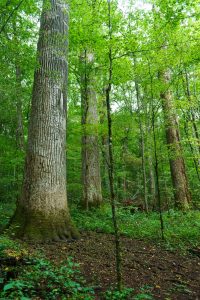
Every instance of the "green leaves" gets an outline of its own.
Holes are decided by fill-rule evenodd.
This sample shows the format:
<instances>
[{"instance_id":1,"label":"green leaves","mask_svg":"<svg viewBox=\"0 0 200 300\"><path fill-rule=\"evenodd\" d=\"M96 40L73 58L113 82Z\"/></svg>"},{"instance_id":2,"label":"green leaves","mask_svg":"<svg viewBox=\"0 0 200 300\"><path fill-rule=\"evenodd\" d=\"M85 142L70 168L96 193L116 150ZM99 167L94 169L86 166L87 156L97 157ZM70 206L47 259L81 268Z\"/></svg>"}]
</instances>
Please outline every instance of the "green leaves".
<instances>
[{"instance_id":1,"label":"green leaves","mask_svg":"<svg viewBox=\"0 0 200 300\"><path fill-rule=\"evenodd\" d=\"M0 294L0 297L4 297L4 299L18 299L18 298L26 300L31 299L38 296L39 297L47 299L58 299L59 297L67 299L85 299L89 300L93 299L93 290L90 288L84 287L83 282L78 269L78 265L73 262L72 258L68 257L67 261L63 262L63 266L59 267L54 265L49 261L42 259L35 259L30 266L27 265L19 274L17 280L11 280L3 286L3 290Z\"/></svg>"},{"instance_id":2,"label":"green leaves","mask_svg":"<svg viewBox=\"0 0 200 300\"><path fill-rule=\"evenodd\" d=\"M10 282L3 287L3 291L5 292L11 289L14 289L21 290L25 287L27 287L27 285L19 280L14 281ZM28 297L27 299L29 299Z\"/></svg>"}]
</instances>

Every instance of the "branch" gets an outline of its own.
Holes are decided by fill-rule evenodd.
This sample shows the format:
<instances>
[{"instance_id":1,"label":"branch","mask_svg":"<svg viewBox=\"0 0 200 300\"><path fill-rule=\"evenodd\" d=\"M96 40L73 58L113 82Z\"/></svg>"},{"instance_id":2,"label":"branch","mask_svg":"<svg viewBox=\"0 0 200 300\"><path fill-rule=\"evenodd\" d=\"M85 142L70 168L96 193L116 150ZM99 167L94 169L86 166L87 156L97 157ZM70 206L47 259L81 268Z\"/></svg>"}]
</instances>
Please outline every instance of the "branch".
<instances>
[{"instance_id":1,"label":"branch","mask_svg":"<svg viewBox=\"0 0 200 300\"><path fill-rule=\"evenodd\" d=\"M3 32L6 26L13 15L15 11L17 11L21 5L24 1L25 0L21 0L18 4L13 10L8 17L6 21L3 25L0 30L0 34Z\"/></svg>"}]
</instances>

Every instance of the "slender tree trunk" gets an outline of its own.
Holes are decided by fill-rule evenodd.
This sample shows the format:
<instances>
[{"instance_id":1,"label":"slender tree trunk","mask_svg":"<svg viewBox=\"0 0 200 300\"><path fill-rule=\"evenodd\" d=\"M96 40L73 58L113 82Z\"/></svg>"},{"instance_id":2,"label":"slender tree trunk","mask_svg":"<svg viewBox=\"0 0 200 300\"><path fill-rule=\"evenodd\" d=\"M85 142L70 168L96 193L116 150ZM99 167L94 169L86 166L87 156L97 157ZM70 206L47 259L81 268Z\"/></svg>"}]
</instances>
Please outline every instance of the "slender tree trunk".
<instances>
[{"instance_id":1,"label":"slender tree trunk","mask_svg":"<svg viewBox=\"0 0 200 300\"><path fill-rule=\"evenodd\" d=\"M156 191L155 180L155 176L153 166L153 161L151 153L149 153L148 159L149 171L150 187L151 206L152 208L156 206Z\"/></svg>"},{"instance_id":2,"label":"slender tree trunk","mask_svg":"<svg viewBox=\"0 0 200 300\"><path fill-rule=\"evenodd\" d=\"M153 138L154 152L155 172L157 191L158 206L159 210L160 223L161 237L163 241L165 239L164 232L164 223L162 211L161 202L160 184L159 175L159 166L157 150L157 144L155 126L155 117L156 117L154 105L153 83L153 76L152 78L150 63L149 66L149 72L151 85L150 90L151 107L152 121L151 119L152 127Z\"/></svg>"},{"instance_id":3,"label":"slender tree trunk","mask_svg":"<svg viewBox=\"0 0 200 300\"><path fill-rule=\"evenodd\" d=\"M105 90L107 89L104 89L103 94L103 98L101 103L101 107L100 122L102 127L101 140L101 144L102 162L102 183L104 190L109 190L109 169L108 171L109 162L108 137L107 132L104 132L104 123L106 127L107 125L107 120L106 122L107 116L107 111L105 95Z\"/></svg>"},{"instance_id":4,"label":"slender tree trunk","mask_svg":"<svg viewBox=\"0 0 200 300\"><path fill-rule=\"evenodd\" d=\"M147 148L148 158L147 158L149 174L149 183L150 181L149 189L150 193L149 198L149 203L151 204L151 208L155 208L157 199L156 198L156 184L154 167L153 152L154 151L153 147L152 128L152 121L150 116L152 116L153 112L153 104L152 102L152 106L150 102L149 110L147 107L146 112L146 116L145 116L147 121L146 128L147 144ZM151 99L153 102L153 94L151 91L152 95L151 94L152 99ZM147 91L144 93L147 94Z\"/></svg>"},{"instance_id":5,"label":"slender tree trunk","mask_svg":"<svg viewBox=\"0 0 200 300\"><path fill-rule=\"evenodd\" d=\"M138 112L139 124L140 133L141 143L142 161L142 166L143 182L143 186L144 204L146 213L148 213L148 207L147 190L146 168L145 155L145 145L144 136L144 132L142 124L141 115L141 110L140 97L139 86L137 80L135 80L135 84L137 103Z\"/></svg>"},{"instance_id":6,"label":"slender tree trunk","mask_svg":"<svg viewBox=\"0 0 200 300\"><path fill-rule=\"evenodd\" d=\"M153 107L152 116L152 122L153 134L154 148L155 166L156 181L157 187L158 205L159 210L160 222L161 236L163 241L165 239L164 234L164 224L162 211L161 202L160 184L159 179L159 170L157 148L156 134L155 129L155 114L154 109Z\"/></svg>"},{"instance_id":7,"label":"slender tree trunk","mask_svg":"<svg viewBox=\"0 0 200 300\"><path fill-rule=\"evenodd\" d=\"M109 168L108 166L109 172L110 194L111 201L112 217L115 236L115 246L116 264L117 286L119 291L121 291L122 287L122 275L121 250L119 230L117 221L116 210L116 203L114 187L114 168L113 151L113 147L112 124L111 109L110 98L110 94L112 87L113 62L112 57L112 48L111 43L110 44L109 53L108 52L109 66L108 85L106 89L106 101L107 109L108 131L108 138L109 144L108 142L109 148ZM111 5L110 0L107 0L108 6L108 20L109 38L110 42L112 41L112 35L111 12Z\"/></svg>"},{"instance_id":8,"label":"slender tree trunk","mask_svg":"<svg viewBox=\"0 0 200 300\"><path fill-rule=\"evenodd\" d=\"M82 70L83 71L81 78L81 93L82 115L83 136L82 137L82 172L83 194L83 205L87 210L91 207L96 207L102 204L101 176L100 173L99 150L98 138L98 134L97 130L98 122L97 99L93 83L91 70L94 59L93 54L85 51L83 56L81 58Z\"/></svg>"},{"instance_id":9,"label":"slender tree trunk","mask_svg":"<svg viewBox=\"0 0 200 300\"><path fill-rule=\"evenodd\" d=\"M122 148L121 159L123 166L122 164L122 169L124 173L123 180L123 199L125 199L126 201L128 194L128 185L126 173L126 163L125 156L127 155L128 151L128 146L129 134L130 128L126 128L124 134L124 138L122 140ZM121 186L121 181L119 176L118 183L118 187L120 190Z\"/></svg>"},{"instance_id":10,"label":"slender tree trunk","mask_svg":"<svg viewBox=\"0 0 200 300\"><path fill-rule=\"evenodd\" d=\"M161 74L161 79L166 90L161 93L162 105L165 119L165 123L166 139L169 151L169 158L171 174L174 191L175 204L177 208L184 210L189 208L189 203L191 202L191 198L188 186L188 182L182 150L180 142L180 136L177 119L175 111L173 104L173 98L172 93L169 89L167 85L169 85L170 81L170 75L168 71Z\"/></svg>"},{"instance_id":11,"label":"slender tree trunk","mask_svg":"<svg viewBox=\"0 0 200 300\"><path fill-rule=\"evenodd\" d=\"M66 182L66 96L67 74L68 30L68 6L65 0L44 0L43 5L37 54L38 60L38 65L35 71L30 120L28 136L28 143L25 166L25 172L22 195L18 203L16 212L11 221L11 228L18 237L25 238L37 241L59 240L76 237L77 233L71 223L69 211L67 203Z\"/></svg>"},{"instance_id":12,"label":"slender tree trunk","mask_svg":"<svg viewBox=\"0 0 200 300\"><path fill-rule=\"evenodd\" d=\"M103 182L104 188L109 190L109 174L108 174L109 172L108 167L109 163L109 159L108 142L108 137L106 136L102 136L101 143L102 141L102 150L103 166Z\"/></svg>"},{"instance_id":13,"label":"slender tree trunk","mask_svg":"<svg viewBox=\"0 0 200 300\"><path fill-rule=\"evenodd\" d=\"M22 87L21 86L21 71L19 66L16 66L16 103L17 117L16 136L17 145L19 149L23 151L25 150L24 131L23 121L22 106L22 101L21 96L22 98L21 91Z\"/></svg>"}]
</instances>

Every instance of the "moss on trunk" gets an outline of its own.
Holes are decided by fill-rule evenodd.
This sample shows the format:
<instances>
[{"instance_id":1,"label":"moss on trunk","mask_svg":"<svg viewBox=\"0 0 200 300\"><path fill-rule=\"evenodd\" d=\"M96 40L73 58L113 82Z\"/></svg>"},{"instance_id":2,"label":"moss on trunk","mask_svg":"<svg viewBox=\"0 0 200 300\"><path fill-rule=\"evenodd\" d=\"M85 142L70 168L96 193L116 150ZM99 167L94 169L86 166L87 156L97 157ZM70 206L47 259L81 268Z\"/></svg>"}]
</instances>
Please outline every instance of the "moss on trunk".
<instances>
[{"instance_id":1,"label":"moss on trunk","mask_svg":"<svg viewBox=\"0 0 200 300\"><path fill-rule=\"evenodd\" d=\"M66 240L77 239L79 236L79 234L75 227L72 223L69 215L64 210L58 211L54 213L46 214L42 211L33 211L27 210L22 207L18 207L12 219L11 220L10 225L8 231L12 236L26 240L37 242L59 241Z\"/></svg>"}]
</instances>

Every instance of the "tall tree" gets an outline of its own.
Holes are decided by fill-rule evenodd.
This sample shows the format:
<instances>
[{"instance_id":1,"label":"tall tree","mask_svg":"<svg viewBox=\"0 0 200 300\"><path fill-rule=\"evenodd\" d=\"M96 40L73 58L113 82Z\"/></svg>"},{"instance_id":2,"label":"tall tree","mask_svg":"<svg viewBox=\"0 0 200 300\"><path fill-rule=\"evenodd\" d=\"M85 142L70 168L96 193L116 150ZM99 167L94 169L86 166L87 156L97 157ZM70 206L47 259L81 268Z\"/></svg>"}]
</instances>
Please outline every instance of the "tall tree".
<instances>
[{"instance_id":1,"label":"tall tree","mask_svg":"<svg viewBox=\"0 0 200 300\"><path fill-rule=\"evenodd\" d=\"M83 202L83 206L87 209L101 205L102 201L101 181L100 168L99 154L98 133L97 129L98 125L98 121L97 98L95 90L94 83L93 75L94 54L86 50L81 57L81 95L82 117L83 134L82 137L82 170Z\"/></svg>"},{"instance_id":2,"label":"tall tree","mask_svg":"<svg viewBox=\"0 0 200 300\"><path fill-rule=\"evenodd\" d=\"M147 178L145 160L145 139L144 132L141 115L141 111L140 94L139 85L137 80L135 80L135 85L137 104L138 114L138 118L140 133L141 147L142 165L143 183L143 188L144 204L145 210L148 214L149 207L148 209L147 189Z\"/></svg>"},{"instance_id":3,"label":"tall tree","mask_svg":"<svg viewBox=\"0 0 200 300\"><path fill-rule=\"evenodd\" d=\"M108 25L109 43L110 41L108 55L109 61L108 84L105 92L106 92L107 119L108 125L108 134L109 148L108 146L109 152L109 167L108 165L109 173L110 196L111 204L112 216L115 238L115 248L116 264L117 286L120 292L122 288L122 264L121 249L119 229L117 220L116 207L116 197L114 187L114 166L113 149L113 145L112 122L111 111L110 94L112 89L113 71L113 51L111 42L113 37L112 34L112 30L111 7L111 1L107 0L108 6Z\"/></svg>"},{"instance_id":4,"label":"tall tree","mask_svg":"<svg viewBox=\"0 0 200 300\"><path fill-rule=\"evenodd\" d=\"M11 227L19 237L40 241L47 240L57 240L76 237L77 233L71 223L69 211L67 203L66 182L66 97L67 71L68 33L68 6L65 0L44 0L43 4L37 53L38 63L35 72L32 99L32 105L28 136L28 143L25 166L25 173L22 194L20 199L17 204L17 208L14 216L11 221Z\"/></svg>"},{"instance_id":5,"label":"tall tree","mask_svg":"<svg viewBox=\"0 0 200 300\"><path fill-rule=\"evenodd\" d=\"M170 166L172 181L174 189L175 205L179 208L184 210L189 208L189 204L191 200L190 194L188 186L188 181L186 173L185 162L183 156L180 137L180 134L178 126L178 122L175 110L173 103L173 96L172 92L169 87L170 81L170 71L166 71L159 75L164 84L164 90L161 94L162 104L165 120L165 125L166 139L169 150L169 158Z\"/></svg>"}]
</instances>

